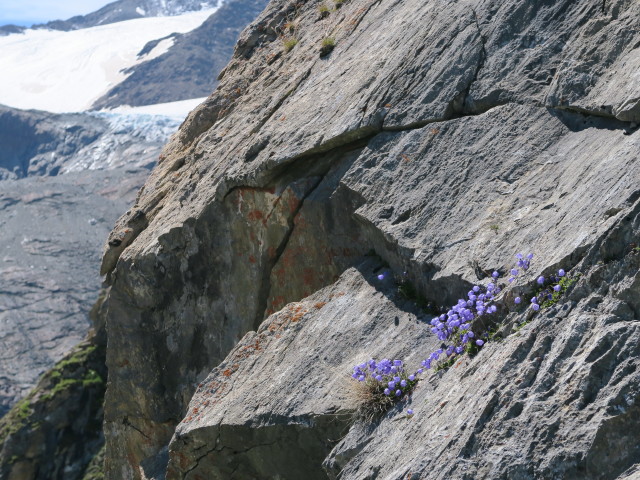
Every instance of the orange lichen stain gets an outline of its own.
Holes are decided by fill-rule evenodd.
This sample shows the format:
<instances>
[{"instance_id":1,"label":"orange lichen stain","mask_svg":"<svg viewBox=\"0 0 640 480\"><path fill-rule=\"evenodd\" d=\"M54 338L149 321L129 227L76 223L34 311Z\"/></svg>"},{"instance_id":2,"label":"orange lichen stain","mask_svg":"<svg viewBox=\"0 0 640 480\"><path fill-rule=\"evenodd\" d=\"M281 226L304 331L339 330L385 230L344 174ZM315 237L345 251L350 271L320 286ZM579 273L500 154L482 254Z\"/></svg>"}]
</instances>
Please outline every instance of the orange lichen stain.
<instances>
[{"instance_id":1,"label":"orange lichen stain","mask_svg":"<svg viewBox=\"0 0 640 480\"><path fill-rule=\"evenodd\" d=\"M275 259L277 254L277 251L275 247L271 246L267 248L267 253L270 259Z\"/></svg>"},{"instance_id":2,"label":"orange lichen stain","mask_svg":"<svg viewBox=\"0 0 640 480\"><path fill-rule=\"evenodd\" d=\"M248 258L250 263L254 263L254 264L256 263L256 259L255 259L254 255L249 255L249 257Z\"/></svg>"},{"instance_id":3,"label":"orange lichen stain","mask_svg":"<svg viewBox=\"0 0 640 480\"><path fill-rule=\"evenodd\" d=\"M402 160L406 163L407 163L411 161L412 161L412 159L406 155L404 154L399 155L401 156Z\"/></svg>"},{"instance_id":4,"label":"orange lichen stain","mask_svg":"<svg viewBox=\"0 0 640 480\"><path fill-rule=\"evenodd\" d=\"M228 369L227 369L222 372L223 376L228 377L230 377L232 374L233 373L232 370Z\"/></svg>"},{"instance_id":5,"label":"orange lichen stain","mask_svg":"<svg viewBox=\"0 0 640 480\"><path fill-rule=\"evenodd\" d=\"M302 278L303 276L303 283L306 285L313 285L315 277L315 275L313 269L309 268L304 268Z\"/></svg>"},{"instance_id":6,"label":"orange lichen stain","mask_svg":"<svg viewBox=\"0 0 640 480\"><path fill-rule=\"evenodd\" d=\"M294 323L295 323L302 319L303 317L307 312L307 310L305 309L298 312L291 318L291 322Z\"/></svg>"},{"instance_id":7,"label":"orange lichen stain","mask_svg":"<svg viewBox=\"0 0 640 480\"><path fill-rule=\"evenodd\" d=\"M274 308L279 305L283 305L285 302L285 298L282 296L277 296L273 298L271 303Z\"/></svg>"},{"instance_id":8,"label":"orange lichen stain","mask_svg":"<svg viewBox=\"0 0 640 480\"><path fill-rule=\"evenodd\" d=\"M296 212L297 209L300 204L300 199L294 196L292 196L287 199L289 210L292 213Z\"/></svg>"},{"instance_id":9,"label":"orange lichen stain","mask_svg":"<svg viewBox=\"0 0 640 480\"><path fill-rule=\"evenodd\" d=\"M435 128L431 128L430 131L431 134L434 135L438 134L440 131L439 129Z\"/></svg>"},{"instance_id":10,"label":"orange lichen stain","mask_svg":"<svg viewBox=\"0 0 640 480\"><path fill-rule=\"evenodd\" d=\"M262 211L258 210L252 210L247 214L247 218L250 220L254 221L261 220L265 217Z\"/></svg>"},{"instance_id":11,"label":"orange lichen stain","mask_svg":"<svg viewBox=\"0 0 640 480\"><path fill-rule=\"evenodd\" d=\"M319 310L319 309L323 308L326 304L326 302L318 302L314 304L314 307Z\"/></svg>"},{"instance_id":12,"label":"orange lichen stain","mask_svg":"<svg viewBox=\"0 0 640 480\"><path fill-rule=\"evenodd\" d=\"M302 214L298 213L294 218L294 223L296 227L302 228L306 228L308 224L306 218L304 218Z\"/></svg>"},{"instance_id":13,"label":"orange lichen stain","mask_svg":"<svg viewBox=\"0 0 640 480\"><path fill-rule=\"evenodd\" d=\"M199 408L198 407L194 407L192 411L193 414L197 414L199 412Z\"/></svg>"}]
</instances>

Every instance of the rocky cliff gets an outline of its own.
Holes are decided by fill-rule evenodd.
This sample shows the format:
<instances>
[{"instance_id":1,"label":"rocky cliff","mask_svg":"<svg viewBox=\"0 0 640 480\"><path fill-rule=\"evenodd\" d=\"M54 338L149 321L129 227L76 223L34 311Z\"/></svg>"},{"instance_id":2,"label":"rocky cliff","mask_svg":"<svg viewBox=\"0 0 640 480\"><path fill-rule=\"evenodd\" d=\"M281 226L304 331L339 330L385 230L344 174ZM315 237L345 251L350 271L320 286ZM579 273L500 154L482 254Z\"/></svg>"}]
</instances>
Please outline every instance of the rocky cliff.
<instances>
[{"instance_id":1,"label":"rocky cliff","mask_svg":"<svg viewBox=\"0 0 640 480\"><path fill-rule=\"evenodd\" d=\"M109 238L101 267L110 288L102 309L107 326L109 382L105 398L106 478L235 479L271 478L590 479L635 478L640 463L638 393L640 183L638 123L640 119L640 4L631 0L492 1L356 0L323 4L276 0L244 31L213 95L189 116L167 147L131 210L119 220ZM373 423L353 416L357 403L349 396L351 366L373 357L401 358L415 366L440 344L429 326L432 315L398 292L398 282L409 284L437 310L448 306L493 271L507 272L517 251L532 251L536 257L523 288L534 289L535 276L563 268L577 281L551 308L505 312L515 288L505 282L498 316L500 331L474 358L464 356L448 369L424 373L412 397ZM415 415L401 413L407 401Z\"/></svg>"}]
</instances>

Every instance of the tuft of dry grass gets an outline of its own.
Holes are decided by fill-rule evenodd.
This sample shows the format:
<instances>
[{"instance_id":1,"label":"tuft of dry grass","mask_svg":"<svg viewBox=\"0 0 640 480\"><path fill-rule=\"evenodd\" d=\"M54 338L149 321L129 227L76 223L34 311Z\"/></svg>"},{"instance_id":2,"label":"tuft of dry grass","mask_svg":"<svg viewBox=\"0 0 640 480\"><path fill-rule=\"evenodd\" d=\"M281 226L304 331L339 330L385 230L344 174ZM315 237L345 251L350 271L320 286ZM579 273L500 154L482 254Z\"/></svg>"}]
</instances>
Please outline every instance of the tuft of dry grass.
<instances>
[{"instance_id":1,"label":"tuft of dry grass","mask_svg":"<svg viewBox=\"0 0 640 480\"><path fill-rule=\"evenodd\" d=\"M353 400L357 406L356 417L367 422L372 422L386 413L396 402L396 397L384 395L384 386L371 378L363 382L353 380L349 382L349 398Z\"/></svg>"},{"instance_id":2,"label":"tuft of dry grass","mask_svg":"<svg viewBox=\"0 0 640 480\"><path fill-rule=\"evenodd\" d=\"M298 40L294 37L290 37L283 40L283 45L285 52L289 52L291 50L298 44Z\"/></svg>"}]
</instances>

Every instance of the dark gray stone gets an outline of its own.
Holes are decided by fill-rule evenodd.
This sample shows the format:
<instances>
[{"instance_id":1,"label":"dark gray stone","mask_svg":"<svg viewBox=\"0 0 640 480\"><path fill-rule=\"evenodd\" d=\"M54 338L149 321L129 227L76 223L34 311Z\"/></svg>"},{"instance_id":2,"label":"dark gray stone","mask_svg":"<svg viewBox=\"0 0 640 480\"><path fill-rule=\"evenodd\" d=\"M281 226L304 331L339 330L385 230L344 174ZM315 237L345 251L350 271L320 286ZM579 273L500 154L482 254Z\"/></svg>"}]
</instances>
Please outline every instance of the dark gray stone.
<instances>
[{"instance_id":1,"label":"dark gray stone","mask_svg":"<svg viewBox=\"0 0 640 480\"><path fill-rule=\"evenodd\" d=\"M632 361L628 371L618 356L604 368L619 375L614 386L586 357L617 332L635 340L635 278L626 255L637 234L623 225L636 223L639 179L637 126L614 112L634 111L628 100L636 97L637 58L639 3L586 1L477 1L466 3L350 0L320 21L316 5L273 1L244 32L214 94L190 114L168 146L130 211L118 221L110 237L127 241L105 245L103 268L111 287L107 314L109 383L105 404L106 478L140 478L140 466L158 457L178 426L169 464L169 478L198 478L189 471L206 452L250 476L274 471L276 462L282 478L296 478L300 465L273 450L243 452L234 441L245 439L249 446L266 444L280 432L292 427L287 446L295 442L297 416L278 410L311 405L328 392L319 384L301 391L293 404L271 404L259 393L277 365L268 362L233 387L245 392L246 410L232 398L202 410L207 422L190 424L203 390L188 404L197 387L249 331L262 331L293 303L333 283L368 252L378 255L396 275L405 275L427 300L446 307L496 268L504 272L518 251L529 250L537 256L531 276L577 267L591 282L578 282L567 299L575 303L567 314L539 315L536 331L544 333L536 350L557 352L539 375L539 366L525 364L538 337L530 329L482 351L470 364L428 379L416 393L420 406L443 396L450 399L445 407L433 402L424 417L381 422L382 433L393 430L394 448L361 432L327 461L328 472L342 471L341 478L405 478L410 471L427 478L463 478L466 464L472 478L573 478L581 472L603 479L609 440L619 452L611 467L617 476L637 462L633 428L614 436L616 422L636 423L635 407L627 404L625 412L611 410L605 388L636 390L634 341L619 345ZM368 351L366 342L303 334L285 336L307 347L334 355ZM390 295L366 293L359 314L335 321L353 322L365 333ZM295 382L305 385L295 353L266 348ZM547 391L546 403L529 407L508 380ZM517 456L492 440L492 429L502 439L510 438L510 418L521 418ZM621 298L606 288L608 271L600 271L597 262L619 262L625 277L610 277L612 286L630 285ZM586 383L545 390L569 370ZM586 78L570 59L579 57L589 64L592 50L599 63ZM333 36L336 48L321 58L319 45L325 36ZM271 392L287 391L288 375L274 379ZM229 439L222 453L213 443L219 429ZM563 394L578 396L551 416L547 408L569 401ZM309 433L323 453L322 428ZM324 404L304 418L324 418ZM293 37L299 42L287 52L282 41ZM133 228L140 211L145 215L145 227ZM585 430L585 410L593 414L594 424ZM335 375L348 379L349 369L341 364ZM398 344L412 346L413 336L405 335ZM269 411L283 416L268 424ZM585 334L584 352L574 349ZM408 437L416 448L401 447Z\"/></svg>"}]
</instances>

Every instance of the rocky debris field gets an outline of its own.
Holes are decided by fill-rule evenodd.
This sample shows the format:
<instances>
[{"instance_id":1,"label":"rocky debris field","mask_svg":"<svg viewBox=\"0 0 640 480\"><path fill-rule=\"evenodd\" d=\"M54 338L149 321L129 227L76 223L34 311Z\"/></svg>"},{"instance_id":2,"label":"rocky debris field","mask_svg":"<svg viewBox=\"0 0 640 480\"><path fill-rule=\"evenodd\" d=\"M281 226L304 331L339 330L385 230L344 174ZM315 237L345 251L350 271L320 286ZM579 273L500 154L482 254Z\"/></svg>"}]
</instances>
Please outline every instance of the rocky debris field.
<instances>
[{"instance_id":1,"label":"rocky debris field","mask_svg":"<svg viewBox=\"0 0 640 480\"><path fill-rule=\"evenodd\" d=\"M31 177L19 180L0 182L0 417L32 388L38 377L85 337L90 326L88 313L100 290L101 280L98 275L101 243L116 218L127 208L149 172L144 169L118 169L106 171L89 171L52 177Z\"/></svg>"}]
</instances>

